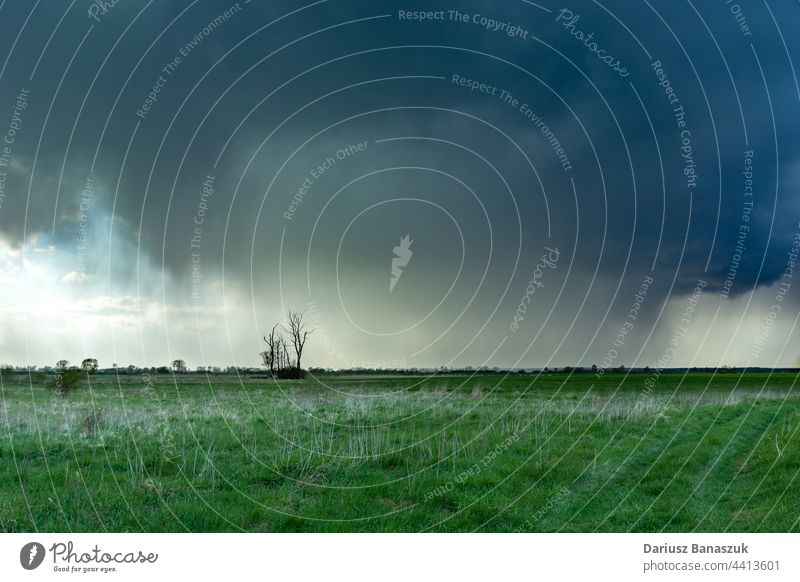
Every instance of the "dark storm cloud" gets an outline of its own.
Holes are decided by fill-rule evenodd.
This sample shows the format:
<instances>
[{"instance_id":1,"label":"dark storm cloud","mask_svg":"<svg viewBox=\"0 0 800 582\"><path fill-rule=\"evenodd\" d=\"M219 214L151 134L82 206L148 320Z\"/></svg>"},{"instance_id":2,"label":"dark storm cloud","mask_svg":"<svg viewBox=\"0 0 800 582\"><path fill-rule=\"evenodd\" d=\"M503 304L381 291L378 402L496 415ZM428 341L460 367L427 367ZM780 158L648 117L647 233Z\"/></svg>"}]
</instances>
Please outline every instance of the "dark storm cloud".
<instances>
[{"instance_id":1,"label":"dark storm cloud","mask_svg":"<svg viewBox=\"0 0 800 582\"><path fill-rule=\"evenodd\" d=\"M74 249L87 177L95 184L88 215L94 251L89 270L108 264L107 279L122 289L141 282L134 267L143 260L165 276L138 289L179 305L190 297L193 270L201 263L204 285L224 279L227 287L277 303L283 286L305 304L307 276L323 313L338 312L349 300L360 307L354 318L384 317L391 328L416 320L450 290L450 301L429 320L441 331L467 306L474 321L499 320L486 345L499 341L544 245L558 245L563 255L548 292L559 305L550 323L562 332L580 315L574 334L610 325L648 272L656 282L650 298L651 320L670 296L690 293L699 277L733 297L779 280L797 224L798 127L794 121L800 100L792 66L800 52L789 23L796 10L785 4L743 3L737 15L727 3L579 1L566 4L463 2L453 5L317 3L165 3L121 2L89 17L90 2L46 4L8 3L2 8L3 55L21 32L2 77L0 132L21 88L31 90L0 215L3 238L14 247L42 232L41 243ZM407 271L408 302L387 313L371 288L387 286L386 257L400 236L415 231L416 269ZM292 200L312 172L331 158L336 161L308 186L301 202ZM442 18L421 22L399 16L399 11L444 11ZM746 151L752 151L752 197L744 197ZM598 49L618 60L624 76L598 57ZM581 336L568 349L573 360L587 348ZM337 158L339 150L366 141L366 149ZM399 207L392 198L425 199ZM426 363L453 355L445 348ZM371 206L366 222L351 220ZM467 21L451 16L450 9L467 15Z\"/></svg>"}]
</instances>

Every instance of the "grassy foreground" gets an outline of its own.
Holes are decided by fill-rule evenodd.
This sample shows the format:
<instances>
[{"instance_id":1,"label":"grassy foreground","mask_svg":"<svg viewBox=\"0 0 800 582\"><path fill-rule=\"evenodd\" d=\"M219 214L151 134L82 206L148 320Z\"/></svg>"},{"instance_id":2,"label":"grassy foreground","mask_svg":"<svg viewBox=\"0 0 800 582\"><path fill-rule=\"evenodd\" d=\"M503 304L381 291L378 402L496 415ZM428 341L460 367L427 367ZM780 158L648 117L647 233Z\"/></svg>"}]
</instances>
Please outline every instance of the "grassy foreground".
<instances>
[{"instance_id":1,"label":"grassy foreground","mask_svg":"<svg viewBox=\"0 0 800 582\"><path fill-rule=\"evenodd\" d=\"M599 379L587 374L578 376L546 375L416 378L340 378L298 381L240 380L235 377L173 376L92 377L92 382L64 398L25 377L4 377L0 402L0 531L609 531L800 531L800 394L794 374L661 375L652 390L645 383L649 376L612 374Z\"/></svg>"}]
</instances>

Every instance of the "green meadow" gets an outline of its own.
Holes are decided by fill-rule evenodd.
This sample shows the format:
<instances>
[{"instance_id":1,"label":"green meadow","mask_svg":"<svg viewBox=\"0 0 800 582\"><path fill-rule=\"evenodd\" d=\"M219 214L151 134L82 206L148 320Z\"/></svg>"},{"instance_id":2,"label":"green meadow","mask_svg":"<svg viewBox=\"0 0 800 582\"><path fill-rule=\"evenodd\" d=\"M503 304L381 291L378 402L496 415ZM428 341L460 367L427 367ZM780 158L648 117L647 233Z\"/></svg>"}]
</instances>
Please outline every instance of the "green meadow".
<instances>
[{"instance_id":1,"label":"green meadow","mask_svg":"<svg viewBox=\"0 0 800 582\"><path fill-rule=\"evenodd\" d=\"M66 396L56 394L43 378L4 374L0 407L0 531L89 532L234 532L443 532L740 531L800 531L800 397L795 374L607 374L599 378L588 375L532 374L418 377L339 377L278 381L222 375L94 376Z\"/></svg>"}]
</instances>

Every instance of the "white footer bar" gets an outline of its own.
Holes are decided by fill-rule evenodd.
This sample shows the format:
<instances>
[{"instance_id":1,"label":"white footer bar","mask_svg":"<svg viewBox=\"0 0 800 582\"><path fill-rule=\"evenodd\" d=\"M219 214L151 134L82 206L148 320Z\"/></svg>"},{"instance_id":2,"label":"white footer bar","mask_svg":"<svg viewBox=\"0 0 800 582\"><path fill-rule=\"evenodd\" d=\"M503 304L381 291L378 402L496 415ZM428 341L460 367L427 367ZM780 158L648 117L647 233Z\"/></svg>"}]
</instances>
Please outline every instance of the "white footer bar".
<instances>
[{"instance_id":1,"label":"white footer bar","mask_svg":"<svg viewBox=\"0 0 800 582\"><path fill-rule=\"evenodd\" d=\"M767 581L800 580L800 537L794 534L4 534L0 536L0 580L148 580L212 580L263 579L274 580L377 581L568 580L752 580Z\"/></svg>"}]
</instances>

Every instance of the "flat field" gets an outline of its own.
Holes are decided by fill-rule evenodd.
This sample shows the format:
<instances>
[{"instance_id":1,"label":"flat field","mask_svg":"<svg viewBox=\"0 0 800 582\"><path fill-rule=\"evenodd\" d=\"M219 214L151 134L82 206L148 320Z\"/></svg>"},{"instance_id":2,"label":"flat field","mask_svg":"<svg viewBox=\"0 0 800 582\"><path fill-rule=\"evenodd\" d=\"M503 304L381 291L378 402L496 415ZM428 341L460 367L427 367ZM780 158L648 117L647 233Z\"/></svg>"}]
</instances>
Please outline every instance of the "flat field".
<instances>
[{"instance_id":1,"label":"flat field","mask_svg":"<svg viewBox=\"0 0 800 582\"><path fill-rule=\"evenodd\" d=\"M267 532L310 531L409 532L426 531L800 531L800 391L795 374L727 374L544 375L335 378L277 381L229 376L97 376L65 397L55 394L42 379L31 382L27 376L3 376L0 406L0 531L263 531Z\"/></svg>"}]
</instances>

